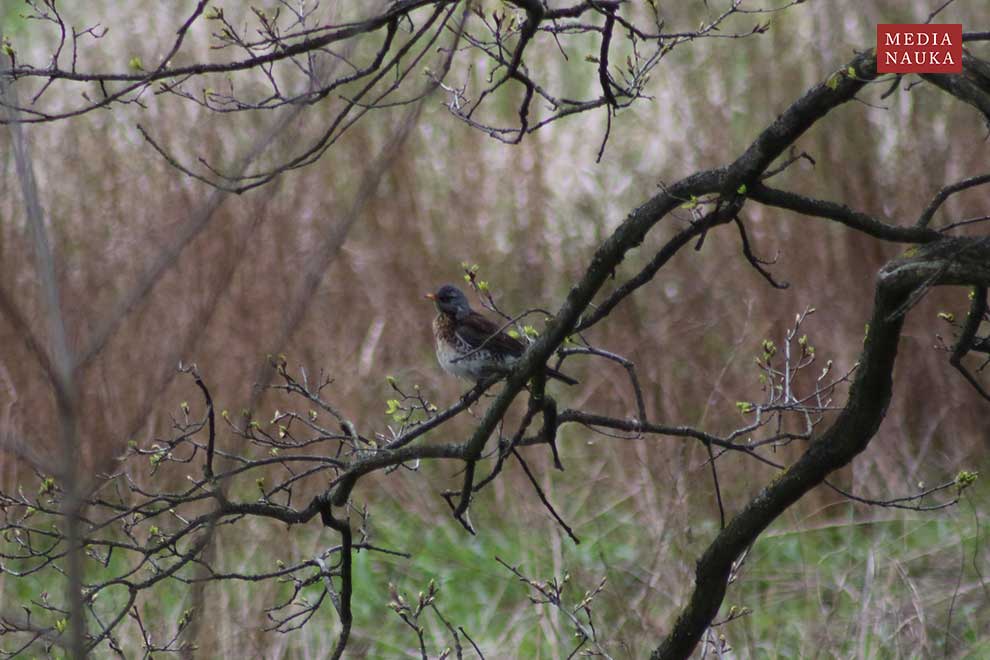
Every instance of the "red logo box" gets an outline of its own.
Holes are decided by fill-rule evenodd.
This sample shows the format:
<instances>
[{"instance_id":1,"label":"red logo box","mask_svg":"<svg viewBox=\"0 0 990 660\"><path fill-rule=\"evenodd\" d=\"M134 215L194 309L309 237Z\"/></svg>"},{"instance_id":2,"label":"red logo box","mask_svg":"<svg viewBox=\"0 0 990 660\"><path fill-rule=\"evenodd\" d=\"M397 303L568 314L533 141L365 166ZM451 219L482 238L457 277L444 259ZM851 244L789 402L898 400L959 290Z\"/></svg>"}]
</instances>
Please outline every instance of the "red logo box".
<instances>
[{"instance_id":1,"label":"red logo box","mask_svg":"<svg viewBox=\"0 0 990 660\"><path fill-rule=\"evenodd\" d=\"M877 73L962 73L962 24L877 24Z\"/></svg>"}]
</instances>

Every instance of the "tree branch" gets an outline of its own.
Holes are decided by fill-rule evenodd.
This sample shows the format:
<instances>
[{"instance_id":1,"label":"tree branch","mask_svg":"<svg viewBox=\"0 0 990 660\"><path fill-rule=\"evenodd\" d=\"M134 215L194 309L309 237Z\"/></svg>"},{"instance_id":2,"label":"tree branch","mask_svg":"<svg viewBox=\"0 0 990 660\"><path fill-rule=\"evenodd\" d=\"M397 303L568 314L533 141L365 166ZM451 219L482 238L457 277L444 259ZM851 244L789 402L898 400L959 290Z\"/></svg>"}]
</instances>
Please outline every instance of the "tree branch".
<instances>
[{"instance_id":1,"label":"tree branch","mask_svg":"<svg viewBox=\"0 0 990 660\"><path fill-rule=\"evenodd\" d=\"M933 273L940 273L934 285L990 285L990 239L944 239L920 249L918 256L890 261L879 273L873 311L855 379L847 403L836 420L802 456L744 507L714 539L698 562L694 589L670 633L650 657L656 659L687 658L717 614L724 597L732 565L776 518L806 493L823 482L830 473L844 466L867 447L885 415L891 398L892 374L904 317L893 312L901 307L919 286L928 286Z\"/></svg>"}]
</instances>

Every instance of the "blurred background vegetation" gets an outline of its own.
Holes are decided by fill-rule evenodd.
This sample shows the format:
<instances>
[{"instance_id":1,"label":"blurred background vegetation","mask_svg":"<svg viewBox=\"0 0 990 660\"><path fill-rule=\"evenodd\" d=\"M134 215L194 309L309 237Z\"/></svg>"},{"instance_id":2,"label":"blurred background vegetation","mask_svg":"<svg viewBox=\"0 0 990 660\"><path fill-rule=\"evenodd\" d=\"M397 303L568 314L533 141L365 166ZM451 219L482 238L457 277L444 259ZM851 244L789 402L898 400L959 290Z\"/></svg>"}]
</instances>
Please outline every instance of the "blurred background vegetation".
<instances>
[{"instance_id":1,"label":"blurred background vegetation","mask_svg":"<svg viewBox=\"0 0 990 660\"><path fill-rule=\"evenodd\" d=\"M290 363L337 378L326 395L364 430L385 431L386 375L420 387L440 403L451 403L466 387L437 368L430 331L434 310L422 294L462 277L461 262L477 264L503 309L556 308L600 241L657 187L703 168L727 163L797 97L874 42L877 22L920 22L940 3L896 0L811 1L774 16L768 33L746 39L706 39L678 49L656 70L648 91L654 98L618 112L601 163L594 162L605 130L604 111L562 120L510 147L456 122L435 95L350 232L284 352ZM510 469L477 499L472 518L481 534L471 538L452 520L439 492L458 483L458 465L429 465L363 481L353 498L370 509L374 542L414 552L411 559L358 556L354 658L416 655L416 636L386 608L389 582L411 596L437 579L443 615L466 630L489 657L566 658L572 631L558 612L529 604L524 586L492 559L498 556L537 579L569 574L574 604L604 576L609 584L595 603L597 628L615 657L641 657L659 641L692 583L695 560L716 531L718 520L704 447L679 439L619 440L572 428L562 438L563 473L537 450L528 455L542 485L583 542L573 545L537 501L519 468ZM221 409L244 408L304 263L319 238L345 223L369 155L383 143L401 111L377 111L353 127L318 163L241 196L225 196L210 226L196 238L100 355L84 382L81 443L92 465L123 452L128 439L146 445L166 433L181 402L198 400L189 380L173 378L178 360L197 363ZM725 603L753 612L719 629L742 657L978 657L990 655L990 591L986 483L978 482L955 508L930 513L868 508L821 489L794 507L758 541ZM776 341L808 305L817 309L805 329L820 358L848 370L858 357L878 266L902 251L836 225L750 204L744 211L758 255L779 258L772 271L791 288L774 291L745 263L734 228L710 234L700 251L685 250L649 285L588 334L592 341L637 363L651 420L726 432L744 421L734 403L761 398L753 358L765 337ZM270 113L215 115L171 97L148 98L146 107L120 107L57 123L26 126L58 266L71 337L82 343L168 239L214 193L207 187L180 175L143 144L136 123L188 160L231 161L274 121ZM925 84L879 100L880 85L818 124L798 143L818 164L799 163L779 178L780 187L842 202L897 224L911 224L938 187L986 171L990 148L979 114ZM937 335L952 336L937 312L965 313L966 291L932 293L908 316L891 410L871 448L834 481L861 496L880 498L910 494L968 469L988 473L988 410L936 349ZM273 589L234 584L213 586L201 657L322 657L336 626L329 606L307 627L290 635L262 634ZM132 56L155 61L191 4L94 0L62 9L79 25L100 22L112 29L85 62L97 69L124 69ZM0 322L0 438L25 438L40 452L53 449L54 406L43 375L10 325ZM0 281L39 329L45 327L7 131L0 133ZM254 522L220 530L217 552L228 569L312 556L330 542L328 531ZM582 384L556 393L563 404L623 415L635 409L621 368L586 370L575 360L568 367ZM775 475L763 466L730 455L718 463L729 514ZM9 2L4 31L20 52L45 53L52 32L18 17L21 3ZM564 85L580 90L597 85L594 64L583 70L562 61L551 39L534 44ZM138 601L148 620L173 628L185 605L181 589ZM688 215L662 222L623 266L616 281L636 271ZM958 0L938 18L974 30L988 29L985 2ZM978 188L948 200L946 218L986 214L990 192ZM693 1L661 4L671 26L694 27L709 9ZM1 454L3 482L35 490L39 477L8 454ZM322 128L316 105L275 146L276 154ZM33 598L54 584L0 578L3 601ZM439 620L429 622L431 656L451 643ZM507 93L491 116L503 123L515 122L514 97ZM210 58L207 29L192 31L193 53ZM269 420L278 400L263 398L256 418ZM462 418L442 433L467 433L472 420ZM125 643L137 653L140 633L130 624ZM461 64L451 75L484 75ZM784 461L801 448L780 451Z\"/></svg>"}]
</instances>

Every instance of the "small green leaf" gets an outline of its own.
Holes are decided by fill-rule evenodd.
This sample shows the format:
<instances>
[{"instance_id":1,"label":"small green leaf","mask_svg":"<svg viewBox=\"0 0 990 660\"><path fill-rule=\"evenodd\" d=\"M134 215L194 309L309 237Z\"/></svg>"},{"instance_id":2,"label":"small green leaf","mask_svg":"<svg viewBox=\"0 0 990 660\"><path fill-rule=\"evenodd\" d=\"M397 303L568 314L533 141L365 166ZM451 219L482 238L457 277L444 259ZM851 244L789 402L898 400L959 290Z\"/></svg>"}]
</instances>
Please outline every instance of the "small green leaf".
<instances>
[{"instance_id":1,"label":"small green leaf","mask_svg":"<svg viewBox=\"0 0 990 660\"><path fill-rule=\"evenodd\" d=\"M741 184L737 189L737 193L741 195L745 195L747 192L747 188L746 184Z\"/></svg>"},{"instance_id":2,"label":"small green leaf","mask_svg":"<svg viewBox=\"0 0 990 660\"><path fill-rule=\"evenodd\" d=\"M143 64L141 58L138 56L134 56L129 60L128 64L130 68L135 70L142 71L144 70Z\"/></svg>"},{"instance_id":3,"label":"small green leaf","mask_svg":"<svg viewBox=\"0 0 990 660\"><path fill-rule=\"evenodd\" d=\"M973 484L977 479L979 474L978 472L960 471L955 478L955 482L958 488L961 490L966 488Z\"/></svg>"},{"instance_id":4,"label":"small green leaf","mask_svg":"<svg viewBox=\"0 0 990 660\"><path fill-rule=\"evenodd\" d=\"M835 91L839 84L841 76L838 72L829 77L825 84L830 90Z\"/></svg>"}]
</instances>

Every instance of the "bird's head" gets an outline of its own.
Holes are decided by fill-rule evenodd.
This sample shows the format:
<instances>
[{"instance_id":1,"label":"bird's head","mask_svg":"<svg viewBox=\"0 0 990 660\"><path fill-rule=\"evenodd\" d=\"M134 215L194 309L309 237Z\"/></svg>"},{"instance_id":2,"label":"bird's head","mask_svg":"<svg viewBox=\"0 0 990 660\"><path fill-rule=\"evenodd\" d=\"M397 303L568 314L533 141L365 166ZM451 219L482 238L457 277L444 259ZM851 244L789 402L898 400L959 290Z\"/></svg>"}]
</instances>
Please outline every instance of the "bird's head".
<instances>
[{"instance_id":1,"label":"bird's head","mask_svg":"<svg viewBox=\"0 0 990 660\"><path fill-rule=\"evenodd\" d=\"M453 285L444 285L438 289L435 293L427 294L426 298L433 300L440 312L460 319L471 311L468 299L462 291Z\"/></svg>"}]
</instances>

